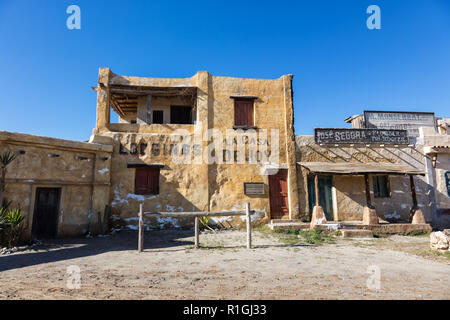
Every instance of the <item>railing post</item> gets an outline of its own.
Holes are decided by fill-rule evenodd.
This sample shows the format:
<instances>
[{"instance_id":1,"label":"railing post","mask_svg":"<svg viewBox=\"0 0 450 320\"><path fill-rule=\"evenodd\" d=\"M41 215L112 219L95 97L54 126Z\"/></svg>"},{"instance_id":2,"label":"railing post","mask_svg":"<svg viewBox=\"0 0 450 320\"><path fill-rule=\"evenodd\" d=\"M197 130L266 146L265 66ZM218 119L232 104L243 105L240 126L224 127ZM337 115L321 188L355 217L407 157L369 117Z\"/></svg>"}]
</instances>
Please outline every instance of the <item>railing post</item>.
<instances>
[{"instance_id":1,"label":"railing post","mask_svg":"<svg viewBox=\"0 0 450 320\"><path fill-rule=\"evenodd\" d=\"M196 216L194 221L195 221L194 225L195 233L195 248L198 249L199 247L199 217Z\"/></svg>"},{"instance_id":2,"label":"railing post","mask_svg":"<svg viewBox=\"0 0 450 320\"><path fill-rule=\"evenodd\" d=\"M248 201L246 204L246 218L247 236L247 249L251 249L252 244L251 241L251 223L250 208L250 204Z\"/></svg>"},{"instance_id":3,"label":"railing post","mask_svg":"<svg viewBox=\"0 0 450 320\"><path fill-rule=\"evenodd\" d=\"M144 232L143 213L143 205L141 202L140 206L139 215L139 222L138 241L138 251L139 253L143 251L144 236Z\"/></svg>"}]
</instances>

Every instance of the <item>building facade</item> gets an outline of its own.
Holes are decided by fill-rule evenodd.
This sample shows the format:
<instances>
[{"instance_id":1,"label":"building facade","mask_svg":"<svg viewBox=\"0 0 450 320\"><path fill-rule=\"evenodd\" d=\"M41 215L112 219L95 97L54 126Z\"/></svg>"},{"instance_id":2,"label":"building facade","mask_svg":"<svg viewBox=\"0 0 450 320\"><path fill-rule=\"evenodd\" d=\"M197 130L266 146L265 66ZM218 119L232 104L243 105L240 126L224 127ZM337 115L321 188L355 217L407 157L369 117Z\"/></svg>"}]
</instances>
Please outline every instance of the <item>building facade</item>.
<instances>
[{"instance_id":1,"label":"building facade","mask_svg":"<svg viewBox=\"0 0 450 320\"><path fill-rule=\"evenodd\" d=\"M293 107L292 74L274 80L216 77L203 70L189 78L146 78L115 75L109 68L101 68L95 89L97 96L96 125L88 142L71 141L16 133L0 132L0 153L11 151L18 156L7 169L5 195L15 208L20 208L25 216L25 238L70 236L101 232L107 225L137 227L139 205L143 203L145 212L242 211L248 201L255 213L252 217L253 223L266 223L272 220L310 221L313 206L319 202L328 221L362 221L365 206L375 207L379 219L391 222L404 222L410 220L412 209L422 211L426 221L440 227L448 225L450 172L448 154L448 126L438 132L429 126L430 114L424 114L425 120L417 116L417 122L406 127L420 133L412 144L352 143L318 143L313 136L295 136L293 126ZM155 218L146 222L148 228L192 227L192 219ZM225 227L242 225L246 221L240 217L224 217L210 221ZM354 132L366 129L363 116L354 116L345 121L352 123ZM417 123L424 123L429 127L417 129ZM378 119L371 117L372 125Z\"/></svg>"}]
</instances>

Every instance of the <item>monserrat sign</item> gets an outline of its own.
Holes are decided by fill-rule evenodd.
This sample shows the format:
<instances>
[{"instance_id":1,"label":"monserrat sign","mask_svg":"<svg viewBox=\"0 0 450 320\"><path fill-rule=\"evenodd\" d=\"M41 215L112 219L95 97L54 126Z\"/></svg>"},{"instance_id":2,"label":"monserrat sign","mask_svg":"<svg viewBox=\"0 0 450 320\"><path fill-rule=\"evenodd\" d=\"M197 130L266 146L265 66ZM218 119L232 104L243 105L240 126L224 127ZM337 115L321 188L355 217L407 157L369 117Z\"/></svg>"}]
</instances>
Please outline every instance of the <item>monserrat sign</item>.
<instances>
[{"instance_id":1,"label":"monserrat sign","mask_svg":"<svg viewBox=\"0 0 450 320\"><path fill-rule=\"evenodd\" d=\"M431 112L405 112L383 111L364 111L364 119L366 128L386 129L407 130L409 138L415 138L419 137L419 127L435 127L435 115Z\"/></svg>"},{"instance_id":2,"label":"monserrat sign","mask_svg":"<svg viewBox=\"0 0 450 320\"><path fill-rule=\"evenodd\" d=\"M406 130L369 129L349 129L345 128L341 129L337 128L315 128L314 130L315 142L319 144L321 143L328 144L353 144L357 143L372 144L389 144L400 145L409 144L409 138Z\"/></svg>"}]
</instances>

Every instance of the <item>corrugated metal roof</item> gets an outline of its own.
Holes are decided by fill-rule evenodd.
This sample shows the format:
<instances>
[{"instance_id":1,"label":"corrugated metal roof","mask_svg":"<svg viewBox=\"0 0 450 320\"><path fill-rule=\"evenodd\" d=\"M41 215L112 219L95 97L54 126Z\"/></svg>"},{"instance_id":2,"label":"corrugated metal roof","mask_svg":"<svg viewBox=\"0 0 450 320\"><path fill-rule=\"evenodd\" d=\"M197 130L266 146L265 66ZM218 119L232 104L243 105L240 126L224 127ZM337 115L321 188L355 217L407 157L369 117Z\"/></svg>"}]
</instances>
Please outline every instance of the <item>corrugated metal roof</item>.
<instances>
[{"instance_id":1,"label":"corrugated metal roof","mask_svg":"<svg viewBox=\"0 0 450 320\"><path fill-rule=\"evenodd\" d=\"M422 169L418 169L404 164L382 163L366 163L344 162L333 163L325 162L298 162L298 164L307 169L313 173L345 174L402 174L425 175L425 173Z\"/></svg>"}]
</instances>

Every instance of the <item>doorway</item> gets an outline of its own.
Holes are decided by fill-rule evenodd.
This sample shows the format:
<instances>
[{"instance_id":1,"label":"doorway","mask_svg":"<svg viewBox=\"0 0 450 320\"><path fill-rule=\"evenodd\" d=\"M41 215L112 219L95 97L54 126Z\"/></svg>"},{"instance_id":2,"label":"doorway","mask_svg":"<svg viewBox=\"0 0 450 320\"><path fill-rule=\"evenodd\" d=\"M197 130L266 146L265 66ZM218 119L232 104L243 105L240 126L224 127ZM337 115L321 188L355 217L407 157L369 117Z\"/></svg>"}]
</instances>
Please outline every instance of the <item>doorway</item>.
<instances>
[{"instance_id":1,"label":"doorway","mask_svg":"<svg viewBox=\"0 0 450 320\"><path fill-rule=\"evenodd\" d=\"M332 176L322 175L318 175L319 193L319 205L323 208L327 221L334 221L333 203L332 196ZM316 202L315 189L314 176L308 176L308 192L309 208L310 216L312 215L312 211L314 206Z\"/></svg>"},{"instance_id":2,"label":"doorway","mask_svg":"<svg viewBox=\"0 0 450 320\"><path fill-rule=\"evenodd\" d=\"M270 201L271 219L279 219L289 214L288 197L287 171L288 170L283 169L284 170L278 170L277 174L269 175L269 191Z\"/></svg>"},{"instance_id":3,"label":"doorway","mask_svg":"<svg viewBox=\"0 0 450 320\"><path fill-rule=\"evenodd\" d=\"M59 188L37 188L36 191L35 203L32 227L32 238L47 239L55 238L57 234L59 208L61 189Z\"/></svg>"}]
</instances>

